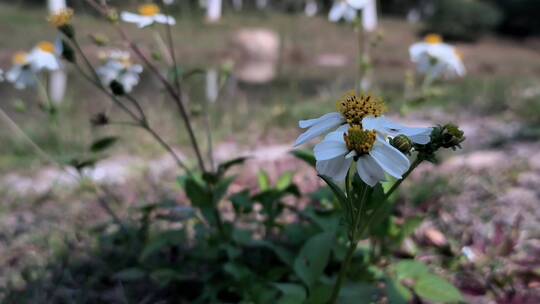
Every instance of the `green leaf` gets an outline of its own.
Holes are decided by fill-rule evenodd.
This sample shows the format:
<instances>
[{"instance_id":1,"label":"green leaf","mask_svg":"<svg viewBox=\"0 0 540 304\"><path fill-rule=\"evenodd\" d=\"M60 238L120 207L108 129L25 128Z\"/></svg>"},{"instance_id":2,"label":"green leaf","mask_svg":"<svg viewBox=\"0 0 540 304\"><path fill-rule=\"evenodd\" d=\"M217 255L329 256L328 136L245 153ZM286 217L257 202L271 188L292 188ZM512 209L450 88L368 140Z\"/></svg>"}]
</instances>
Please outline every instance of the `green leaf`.
<instances>
[{"instance_id":1,"label":"green leaf","mask_svg":"<svg viewBox=\"0 0 540 304\"><path fill-rule=\"evenodd\" d=\"M308 304L327 304L329 301L332 291L333 287L333 283L332 285L323 283L316 283L311 289L309 295L309 297L305 303Z\"/></svg>"},{"instance_id":2,"label":"green leaf","mask_svg":"<svg viewBox=\"0 0 540 304\"><path fill-rule=\"evenodd\" d=\"M192 178L187 178L185 181L185 188L186 194L189 198L193 206L200 207L204 207L208 206L212 204L212 196L202 184Z\"/></svg>"},{"instance_id":3,"label":"green leaf","mask_svg":"<svg viewBox=\"0 0 540 304\"><path fill-rule=\"evenodd\" d=\"M416 216L418 217L413 217L406 220L406 221L401 228L401 236L402 240L413 234L417 228L421 225L423 221L422 217Z\"/></svg>"},{"instance_id":4,"label":"green leaf","mask_svg":"<svg viewBox=\"0 0 540 304\"><path fill-rule=\"evenodd\" d=\"M330 233L322 233L312 237L304 244L294 262L294 268L295 272L306 285L308 288L318 281L319 277L323 274L325 268L328 262L331 250L333 246L334 238L334 234Z\"/></svg>"},{"instance_id":5,"label":"green leaf","mask_svg":"<svg viewBox=\"0 0 540 304\"><path fill-rule=\"evenodd\" d=\"M164 248L173 245L182 244L185 240L185 236L183 231L179 230L170 230L157 235L148 242L143 249L141 254L139 258L140 261L144 261L154 254L158 253L160 251Z\"/></svg>"},{"instance_id":6,"label":"green leaf","mask_svg":"<svg viewBox=\"0 0 540 304\"><path fill-rule=\"evenodd\" d=\"M346 206L347 204L347 198L345 194L341 188L336 184L334 183L330 177L323 175L317 175L326 182L340 203L342 207Z\"/></svg>"},{"instance_id":7,"label":"green leaf","mask_svg":"<svg viewBox=\"0 0 540 304\"><path fill-rule=\"evenodd\" d=\"M224 174L227 170L236 165L239 165L244 163L248 158L249 157L238 157L222 163L220 165L219 163L218 170L219 174Z\"/></svg>"},{"instance_id":8,"label":"green leaf","mask_svg":"<svg viewBox=\"0 0 540 304\"><path fill-rule=\"evenodd\" d=\"M430 272L429 268L423 263L417 261L411 260L403 260L398 262L394 267L398 280L409 279L417 280L420 277Z\"/></svg>"},{"instance_id":9,"label":"green leaf","mask_svg":"<svg viewBox=\"0 0 540 304\"><path fill-rule=\"evenodd\" d=\"M429 301L447 303L454 303L464 301L461 292L448 281L438 276L431 274L425 274L420 277L416 283L413 288L414 290L421 298Z\"/></svg>"},{"instance_id":10,"label":"green leaf","mask_svg":"<svg viewBox=\"0 0 540 304\"><path fill-rule=\"evenodd\" d=\"M293 253L292 253L285 248L268 241L260 241L260 244L272 250L281 261L285 264L289 266L292 266L294 262L294 258Z\"/></svg>"},{"instance_id":11,"label":"green leaf","mask_svg":"<svg viewBox=\"0 0 540 304\"><path fill-rule=\"evenodd\" d=\"M128 268L118 272L114 275L114 278L123 281L135 281L143 278L146 274L144 270L139 268L133 267L135 268Z\"/></svg>"},{"instance_id":12,"label":"green leaf","mask_svg":"<svg viewBox=\"0 0 540 304\"><path fill-rule=\"evenodd\" d=\"M306 291L303 286L297 284L287 283L274 283L273 285L283 294L278 303L283 304L293 304L302 303L306 300L307 295Z\"/></svg>"},{"instance_id":13,"label":"green leaf","mask_svg":"<svg viewBox=\"0 0 540 304\"><path fill-rule=\"evenodd\" d=\"M228 189L232 182L233 182L235 178L236 177L233 176L222 179L221 182L220 180L213 190L213 193L211 194L212 198L212 203L213 205L217 205L221 200L227 192Z\"/></svg>"},{"instance_id":14,"label":"green leaf","mask_svg":"<svg viewBox=\"0 0 540 304\"><path fill-rule=\"evenodd\" d=\"M284 190L289 187L292 183L292 181L294 174L293 172L286 172L279 178L276 184L276 188L279 190Z\"/></svg>"},{"instance_id":15,"label":"green leaf","mask_svg":"<svg viewBox=\"0 0 540 304\"><path fill-rule=\"evenodd\" d=\"M386 277L385 280L386 287L385 289L385 293L388 297L389 303L396 304L405 304L409 303L413 296L411 291L406 287L396 280Z\"/></svg>"},{"instance_id":16,"label":"green leaf","mask_svg":"<svg viewBox=\"0 0 540 304\"><path fill-rule=\"evenodd\" d=\"M113 136L108 136L94 141L90 147L90 151L95 153L103 151L109 148L117 142L118 138Z\"/></svg>"},{"instance_id":17,"label":"green leaf","mask_svg":"<svg viewBox=\"0 0 540 304\"><path fill-rule=\"evenodd\" d=\"M363 283L356 283L352 284L348 284L342 287L339 296L339 303L346 304L368 303L375 302L378 298L379 290L376 286Z\"/></svg>"},{"instance_id":18,"label":"green leaf","mask_svg":"<svg viewBox=\"0 0 540 304\"><path fill-rule=\"evenodd\" d=\"M259 187L261 191L265 191L269 189L271 185L270 183L270 179L266 171L262 170L258 173L258 181Z\"/></svg>"},{"instance_id":19,"label":"green leaf","mask_svg":"<svg viewBox=\"0 0 540 304\"><path fill-rule=\"evenodd\" d=\"M160 269L155 271L154 271L150 274L151 278L157 282L162 285L167 285L169 282L174 281L181 281L189 278L186 276L174 270L170 269Z\"/></svg>"},{"instance_id":20,"label":"green leaf","mask_svg":"<svg viewBox=\"0 0 540 304\"><path fill-rule=\"evenodd\" d=\"M314 168L315 168L316 164L316 160L312 152L307 150L294 150L290 152L290 153L297 158L302 160Z\"/></svg>"},{"instance_id":21,"label":"green leaf","mask_svg":"<svg viewBox=\"0 0 540 304\"><path fill-rule=\"evenodd\" d=\"M249 213L252 211L253 203L252 203L250 194L249 190L245 190L234 194L229 197L229 199L231 202L236 213L239 214Z\"/></svg>"}]
</instances>

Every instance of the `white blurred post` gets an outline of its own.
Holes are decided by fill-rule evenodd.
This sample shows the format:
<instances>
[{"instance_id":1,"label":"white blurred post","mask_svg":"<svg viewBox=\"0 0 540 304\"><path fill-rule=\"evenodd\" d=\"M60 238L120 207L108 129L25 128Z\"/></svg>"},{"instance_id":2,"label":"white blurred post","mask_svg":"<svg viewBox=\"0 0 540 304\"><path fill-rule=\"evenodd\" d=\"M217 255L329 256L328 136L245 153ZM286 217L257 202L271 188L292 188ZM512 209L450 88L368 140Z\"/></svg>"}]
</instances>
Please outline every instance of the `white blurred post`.
<instances>
[{"instance_id":1,"label":"white blurred post","mask_svg":"<svg viewBox=\"0 0 540 304\"><path fill-rule=\"evenodd\" d=\"M366 4L362 11L362 17L363 29L368 32L372 32L377 28L378 22L377 11L376 0L369 0Z\"/></svg>"},{"instance_id":2,"label":"white blurred post","mask_svg":"<svg viewBox=\"0 0 540 304\"><path fill-rule=\"evenodd\" d=\"M256 0L256 5L257 9L261 10L265 9L268 5L269 0Z\"/></svg>"},{"instance_id":3,"label":"white blurred post","mask_svg":"<svg viewBox=\"0 0 540 304\"><path fill-rule=\"evenodd\" d=\"M207 21L212 23L217 22L220 20L222 12L222 1L220 0L207 0Z\"/></svg>"},{"instance_id":4,"label":"white blurred post","mask_svg":"<svg viewBox=\"0 0 540 304\"><path fill-rule=\"evenodd\" d=\"M67 77L66 72L62 69L54 71L49 72L49 81L48 85L49 89L49 98L54 104L58 104L62 102L64 98L67 84ZM48 9L51 14L56 13L66 8L66 0L48 0Z\"/></svg>"},{"instance_id":5,"label":"white blurred post","mask_svg":"<svg viewBox=\"0 0 540 304\"><path fill-rule=\"evenodd\" d=\"M239 11L242 9L243 5L243 1L241 0L232 0L232 3L234 10Z\"/></svg>"},{"instance_id":6,"label":"white blurred post","mask_svg":"<svg viewBox=\"0 0 540 304\"><path fill-rule=\"evenodd\" d=\"M214 103L217 101L219 92L219 78L218 71L215 69L208 69L206 73L206 97L209 103Z\"/></svg>"}]
</instances>

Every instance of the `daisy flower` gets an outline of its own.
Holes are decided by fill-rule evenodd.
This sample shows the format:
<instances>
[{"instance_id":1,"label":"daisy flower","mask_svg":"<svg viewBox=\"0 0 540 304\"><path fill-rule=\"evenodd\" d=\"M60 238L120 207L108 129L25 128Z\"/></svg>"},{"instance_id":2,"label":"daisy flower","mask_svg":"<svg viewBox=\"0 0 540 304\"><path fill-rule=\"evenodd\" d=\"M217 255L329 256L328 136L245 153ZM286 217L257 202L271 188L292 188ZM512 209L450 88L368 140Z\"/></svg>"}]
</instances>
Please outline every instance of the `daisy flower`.
<instances>
[{"instance_id":1,"label":"daisy flower","mask_svg":"<svg viewBox=\"0 0 540 304\"><path fill-rule=\"evenodd\" d=\"M334 3L329 12L328 19L332 22L338 22L343 19L348 22L351 22L355 20L357 16L357 11L363 9L367 5L370 0L338 0L334 2Z\"/></svg>"},{"instance_id":2,"label":"daisy flower","mask_svg":"<svg viewBox=\"0 0 540 304\"><path fill-rule=\"evenodd\" d=\"M103 65L96 69L96 71L102 82L105 86L109 86L113 80L122 84L124 91L129 93L139 83L140 77L140 73L142 73L143 69L142 65L132 63L129 52L118 50L113 50L107 53L100 54L101 59L105 62Z\"/></svg>"},{"instance_id":3,"label":"daisy flower","mask_svg":"<svg viewBox=\"0 0 540 304\"><path fill-rule=\"evenodd\" d=\"M143 28L157 23L173 25L176 23L174 18L160 13L160 7L154 4L147 4L139 6L138 10L138 14L127 12L121 12L121 19L126 22L131 23L135 23L139 28Z\"/></svg>"},{"instance_id":4,"label":"daisy flower","mask_svg":"<svg viewBox=\"0 0 540 304\"><path fill-rule=\"evenodd\" d=\"M56 45L50 42L46 41L42 41L33 48L28 55L28 60L31 66L34 71L39 72L43 70L52 71L61 69L61 64L60 57L61 51L61 45L60 41L57 41Z\"/></svg>"},{"instance_id":5,"label":"daisy flower","mask_svg":"<svg viewBox=\"0 0 540 304\"><path fill-rule=\"evenodd\" d=\"M13 65L10 70L7 71L5 75L6 80L14 85L16 89L20 90L29 87L36 85L36 77L35 72L32 68L29 59L29 54L25 52L18 52L13 56L12 63Z\"/></svg>"},{"instance_id":6,"label":"daisy flower","mask_svg":"<svg viewBox=\"0 0 540 304\"><path fill-rule=\"evenodd\" d=\"M434 78L445 77L453 78L457 76L461 77L465 75L466 71L462 60L462 56L454 46L444 43L440 35L430 34L425 37L424 41L413 44L409 49L411 61L416 64L418 72L424 74L429 75Z\"/></svg>"},{"instance_id":7,"label":"daisy flower","mask_svg":"<svg viewBox=\"0 0 540 304\"><path fill-rule=\"evenodd\" d=\"M328 134L323 141L315 146L314 151L316 161L316 168L319 173L330 177L336 181L343 181L348 173L351 166L356 162L356 170L360 178L368 185L372 187L378 183L385 180L385 175L388 174L400 180L403 174L409 169L410 165L409 159L401 152L392 146L381 136L374 130L361 127L357 125L353 126L345 125Z\"/></svg>"}]
</instances>

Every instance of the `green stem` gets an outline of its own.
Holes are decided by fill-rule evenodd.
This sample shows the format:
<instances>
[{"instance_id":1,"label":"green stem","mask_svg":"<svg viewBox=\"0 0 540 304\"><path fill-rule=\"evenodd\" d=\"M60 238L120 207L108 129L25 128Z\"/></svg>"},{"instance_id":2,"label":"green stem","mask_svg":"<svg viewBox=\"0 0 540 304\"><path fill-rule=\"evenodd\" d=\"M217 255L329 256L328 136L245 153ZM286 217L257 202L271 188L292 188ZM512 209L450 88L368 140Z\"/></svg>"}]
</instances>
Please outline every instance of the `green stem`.
<instances>
[{"instance_id":1,"label":"green stem","mask_svg":"<svg viewBox=\"0 0 540 304\"><path fill-rule=\"evenodd\" d=\"M356 241L352 241L349 243L349 247L344 260L342 263L341 267L336 283L335 283L329 303L333 304L337 303L337 301L342 284L346 274L346 271L352 259L353 255L356 250L358 242Z\"/></svg>"}]
</instances>

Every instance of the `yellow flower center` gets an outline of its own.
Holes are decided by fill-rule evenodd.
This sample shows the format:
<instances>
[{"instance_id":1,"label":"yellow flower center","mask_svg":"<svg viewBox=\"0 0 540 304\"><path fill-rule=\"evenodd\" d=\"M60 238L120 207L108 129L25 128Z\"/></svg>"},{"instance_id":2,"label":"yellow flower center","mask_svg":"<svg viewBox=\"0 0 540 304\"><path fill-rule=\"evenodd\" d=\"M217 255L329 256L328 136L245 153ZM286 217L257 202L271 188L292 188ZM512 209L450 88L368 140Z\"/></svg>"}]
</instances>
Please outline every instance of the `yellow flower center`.
<instances>
[{"instance_id":1,"label":"yellow flower center","mask_svg":"<svg viewBox=\"0 0 540 304\"><path fill-rule=\"evenodd\" d=\"M381 115L386 111L386 107L383 101L375 96L361 94L359 97L353 89L341 97L336 104L337 109L345 118L348 124L353 125L360 125L363 118L367 116L373 116L377 117Z\"/></svg>"},{"instance_id":2,"label":"yellow flower center","mask_svg":"<svg viewBox=\"0 0 540 304\"><path fill-rule=\"evenodd\" d=\"M72 9L68 8L64 9L63 9L56 13L52 15L48 18L49 23L58 28L66 25L70 24L73 16L74 12Z\"/></svg>"},{"instance_id":3,"label":"yellow flower center","mask_svg":"<svg viewBox=\"0 0 540 304\"><path fill-rule=\"evenodd\" d=\"M371 131L363 130L360 126L356 125L351 127L348 131L348 133L344 134L344 139L349 150L350 151L355 151L357 154L357 156L368 154L372 149L376 139L376 131Z\"/></svg>"},{"instance_id":4,"label":"yellow flower center","mask_svg":"<svg viewBox=\"0 0 540 304\"><path fill-rule=\"evenodd\" d=\"M37 48L44 52L46 52L52 54L55 52L55 47L53 43L47 41L43 41L39 43L38 42Z\"/></svg>"},{"instance_id":5,"label":"yellow flower center","mask_svg":"<svg viewBox=\"0 0 540 304\"><path fill-rule=\"evenodd\" d=\"M157 5L153 4L147 4L139 6L138 11L140 15L145 16L154 16L160 13L160 9Z\"/></svg>"},{"instance_id":6,"label":"yellow flower center","mask_svg":"<svg viewBox=\"0 0 540 304\"><path fill-rule=\"evenodd\" d=\"M18 65L24 65L28 63L28 57L27 59L28 54L24 52L18 52L13 56L12 60L13 64Z\"/></svg>"},{"instance_id":7,"label":"yellow flower center","mask_svg":"<svg viewBox=\"0 0 540 304\"><path fill-rule=\"evenodd\" d=\"M435 34L429 34L425 36L424 41L429 44L439 44L443 42L441 35Z\"/></svg>"}]
</instances>

